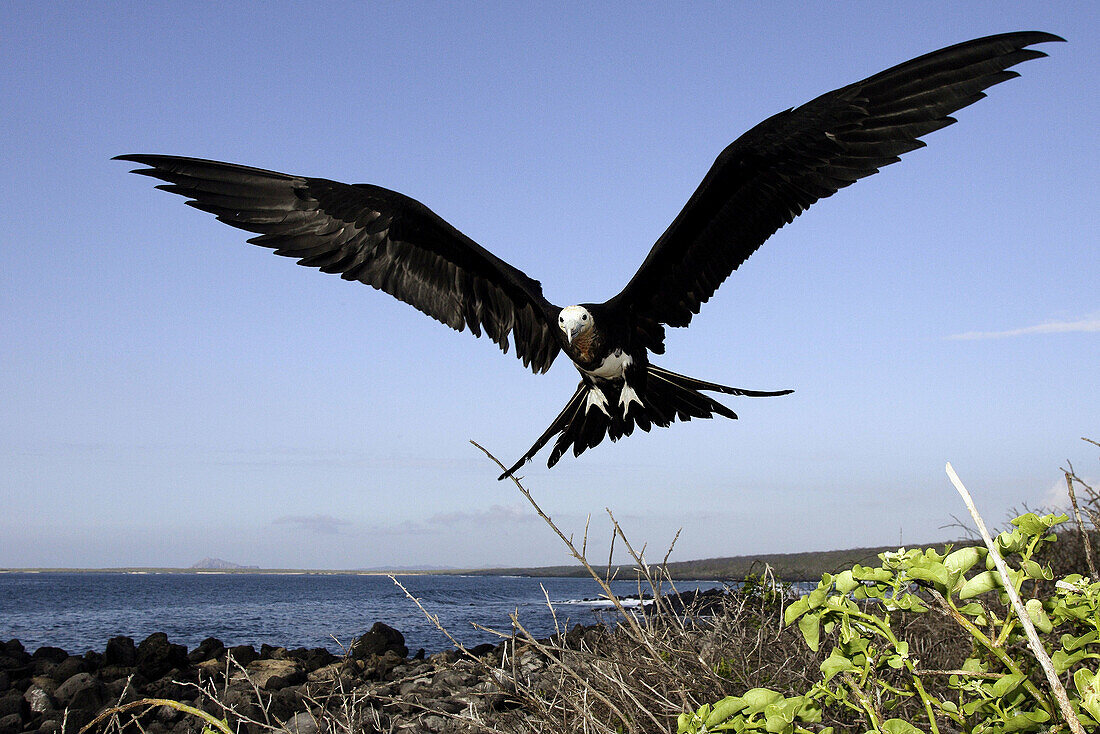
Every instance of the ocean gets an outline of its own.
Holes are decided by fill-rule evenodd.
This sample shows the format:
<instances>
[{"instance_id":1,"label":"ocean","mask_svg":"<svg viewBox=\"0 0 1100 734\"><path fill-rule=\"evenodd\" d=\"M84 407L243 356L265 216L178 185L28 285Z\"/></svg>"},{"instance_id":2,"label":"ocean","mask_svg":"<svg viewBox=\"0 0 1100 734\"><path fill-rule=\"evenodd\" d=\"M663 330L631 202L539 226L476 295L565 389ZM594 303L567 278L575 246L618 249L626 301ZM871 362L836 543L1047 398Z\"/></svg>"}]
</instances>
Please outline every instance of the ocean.
<instances>
[{"instance_id":1,"label":"ocean","mask_svg":"<svg viewBox=\"0 0 1100 734\"><path fill-rule=\"evenodd\" d=\"M353 574L146 573L102 572L0 572L0 640L19 639L28 651L50 645L78 655L90 650L102 652L111 636L125 635L139 642L154 632L166 632L170 641L193 649L206 637L216 637L228 646L243 644L300 647L324 647L336 654L379 620L402 632L411 653L422 647L430 654L453 646L412 601L386 576ZM592 624L611 608L609 602L596 600L601 590L591 578L434 575L398 575L398 580L466 647L500 640L494 634L475 628L473 623L510 634L512 613L517 611L520 623L537 638L554 633L556 620L563 630L577 623ZM618 596L636 595L639 589L634 582L616 581L612 586ZM692 582L676 585L679 590L713 588L718 582Z\"/></svg>"}]
</instances>

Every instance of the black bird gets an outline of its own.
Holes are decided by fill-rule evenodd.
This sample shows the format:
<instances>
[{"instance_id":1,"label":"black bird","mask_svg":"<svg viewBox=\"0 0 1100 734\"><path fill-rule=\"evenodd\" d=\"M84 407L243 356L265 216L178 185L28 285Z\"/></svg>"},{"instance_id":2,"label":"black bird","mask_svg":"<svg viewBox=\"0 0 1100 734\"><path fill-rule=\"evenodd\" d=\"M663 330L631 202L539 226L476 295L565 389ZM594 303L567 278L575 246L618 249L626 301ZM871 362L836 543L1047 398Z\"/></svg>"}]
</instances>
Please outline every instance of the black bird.
<instances>
[{"instance_id":1,"label":"black bird","mask_svg":"<svg viewBox=\"0 0 1100 734\"><path fill-rule=\"evenodd\" d=\"M561 350L574 362L582 378L570 401L538 440L501 478L511 475L557 434L547 465L552 467L571 445L575 456L601 442L605 435L613 441L642 429L718 414L733 419L737 414L702 391L754 397L790 394L733 388L676 374L649 363L649 353L664 354L665 327L685 327L726 278L776 231L818 200L899 160L900 155L925 145L917 138L956 122L948 115L983 98L986 88L1019 75L1008 67L1047 55L1026 46L1065 39L1043 32L1014 32L977 39L932 52L767 118L723 150L687 204L659 239L625 289L608 301L559 308L543 297L541 284L482 248L421 203L402 194L369 184L349 184L200 159L159 155L117 156L150 167L133 171L168 182L157 187L189 198L187 203L233 226L260 235L249 240L306 265L381 289L456 330L487 335L507 353L510 334L518 357L536 373L545 372Z\"/></svg>"}]
</instances>

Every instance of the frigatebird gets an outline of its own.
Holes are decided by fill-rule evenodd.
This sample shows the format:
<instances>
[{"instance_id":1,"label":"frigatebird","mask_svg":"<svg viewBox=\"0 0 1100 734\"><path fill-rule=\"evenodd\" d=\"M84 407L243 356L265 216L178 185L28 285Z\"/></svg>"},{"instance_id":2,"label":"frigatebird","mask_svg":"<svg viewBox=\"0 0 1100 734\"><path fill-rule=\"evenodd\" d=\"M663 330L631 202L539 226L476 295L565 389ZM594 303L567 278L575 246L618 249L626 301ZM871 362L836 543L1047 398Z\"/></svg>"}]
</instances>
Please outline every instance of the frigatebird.
<instances>
[{"instance_id":1,"label":"frigatebird","mask_svg":"<svg viewBox=\"0 0 1100 734\"><path fill-rule=\"evenodd\" d=\"M772 235L809 206L924 145L920 137L956 122L948 115L985 97L982 90L1019 75L1009 67L1047 54L1026 47L1063 38L1043 32L1015 32L976 39L926 54L777 114L756 125L722 151L698 187L622 291L606 302L558 307L544 297L541 284L484 249L419 202L400 193L370 184L349 184L202 159L162 155L123 155L116 158L149 166L133 171L165 181L159 188L188 197L187 203L230 225L259 235L248 240L309 266L381 289L458 331L483 332L506 353L510 337L519 358L536 373L546 372L561 350L573 361L582 378L570 401L529 450L499 478L510 476L557 434L547 465L552 468L570 445L575 456L609 438L614 441L634 431L717 414L735 420L736 413L703 392L752 397L785 395L793 391L745 390L692 378L652 365L648 354L664 354L665 327L686 327L719 285Z\"/></svg>"}]
</instances>

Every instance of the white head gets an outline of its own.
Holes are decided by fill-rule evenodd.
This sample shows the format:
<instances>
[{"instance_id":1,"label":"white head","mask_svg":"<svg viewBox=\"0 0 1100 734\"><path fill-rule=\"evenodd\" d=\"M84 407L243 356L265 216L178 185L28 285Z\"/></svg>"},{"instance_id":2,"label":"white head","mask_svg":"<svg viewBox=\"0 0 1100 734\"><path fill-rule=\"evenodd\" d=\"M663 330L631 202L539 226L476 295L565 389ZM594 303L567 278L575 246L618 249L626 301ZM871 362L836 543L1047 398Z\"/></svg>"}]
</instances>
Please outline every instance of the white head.
<instances>
[{"instance_id":1,"label":"white head","mask_svg":"<svg viewBox=\"0 0 1100 734\"><path fill-rule=\"evenodd\" d=\"M594 317L584 306L573 305L562 309L559 315L559 327L567 337L567 341L571 344L578 335L586 332L594 327Z\"/></svg>"}]
</instances>

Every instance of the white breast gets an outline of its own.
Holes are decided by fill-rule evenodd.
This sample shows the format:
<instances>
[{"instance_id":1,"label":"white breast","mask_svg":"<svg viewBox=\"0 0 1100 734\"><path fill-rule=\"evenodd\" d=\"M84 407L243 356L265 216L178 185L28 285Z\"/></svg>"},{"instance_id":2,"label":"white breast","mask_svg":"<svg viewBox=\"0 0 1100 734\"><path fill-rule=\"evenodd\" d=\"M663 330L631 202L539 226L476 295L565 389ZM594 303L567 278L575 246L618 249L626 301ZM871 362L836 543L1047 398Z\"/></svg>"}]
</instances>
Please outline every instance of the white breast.
<instances>
[{"instance_id":1,"label":"white breast","mask_svg":"<svg viewBox=\"0 0 1100 734\"><path fill-rule=\"evenodd\" d=\"M586 371L590 374L601 378L610 380L623 378L626 370L633 362L631 356L622 352L622 350L618 350L608 355L596 369Z\"/></svg>"}]
</instances>

